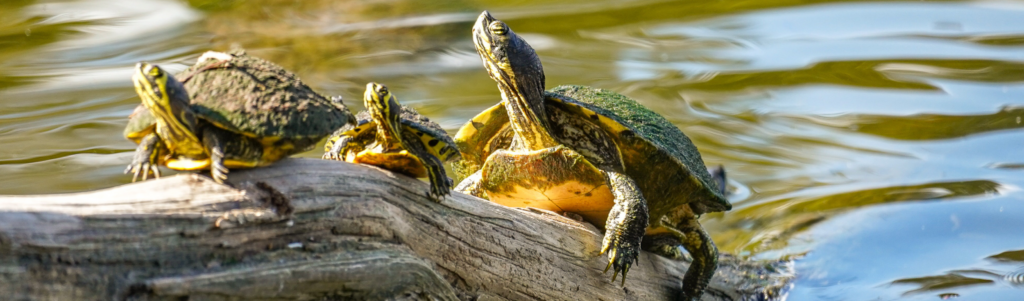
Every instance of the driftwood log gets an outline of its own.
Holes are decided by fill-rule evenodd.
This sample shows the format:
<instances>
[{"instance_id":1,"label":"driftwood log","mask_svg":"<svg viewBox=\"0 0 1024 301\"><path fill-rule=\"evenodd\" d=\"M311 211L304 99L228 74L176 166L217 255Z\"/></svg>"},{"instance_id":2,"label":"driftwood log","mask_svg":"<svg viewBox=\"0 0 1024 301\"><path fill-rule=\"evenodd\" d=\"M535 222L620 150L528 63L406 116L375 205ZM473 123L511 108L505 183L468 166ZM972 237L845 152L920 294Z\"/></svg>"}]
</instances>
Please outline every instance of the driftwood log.
<instances>
[{"instance_id":1,"label":"driftwood log","mask_svg":"<svg viewBox=\"0 0 1024 301\"><path fill-rule=\"evenodd\" d=\"M426 197L427 183L371 167L313 159L289 159L267 168L233 171L229 176L234 188L216 183L201 175L184 174L106 189L74 194L0 197L0 299L7 300L671 300L679 290L680 280L688 264L643 252L623 287L603 272L608 258L598 254L602 235L593 226L551 213L508 208L456 192L438 204ZM763 300L776 298L792 274L779 272L780 265L750 262L723 255L719 270L703 300Z\"/></svg>"}]
</instances>

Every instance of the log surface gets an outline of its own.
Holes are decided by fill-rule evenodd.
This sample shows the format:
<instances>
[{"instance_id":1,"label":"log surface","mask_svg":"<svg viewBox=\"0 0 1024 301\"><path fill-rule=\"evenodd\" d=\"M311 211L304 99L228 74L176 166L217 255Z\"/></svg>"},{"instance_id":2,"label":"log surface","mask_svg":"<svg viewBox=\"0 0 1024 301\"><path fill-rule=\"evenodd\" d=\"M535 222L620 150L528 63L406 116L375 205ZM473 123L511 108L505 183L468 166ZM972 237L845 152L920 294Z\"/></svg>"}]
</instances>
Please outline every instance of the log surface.
<instances>
[{"instance_id":1,"label":"log surface","mask_svg":"<svg viewBox=\"0 0 1024 301\"><path fill-rule=\"evenodd\" d=\"M217 184L202 175L185 174L89 192L57 195L0 196L0 291L4 300L523 300L673 300L688 263L642 252L636 265L631 268L624 287L603 272L608 258L599 254L602 235L594 226L550 213L509 208L455 192L438 204L427 197L427 183L371 167L313 159L288 159L269 167L251 170L233 170L229 177L233 187ZM748 262L723 254L718 272L702 300L763 300L776 298L792 276L785 264Z\"/></svg>"}]
</instances>

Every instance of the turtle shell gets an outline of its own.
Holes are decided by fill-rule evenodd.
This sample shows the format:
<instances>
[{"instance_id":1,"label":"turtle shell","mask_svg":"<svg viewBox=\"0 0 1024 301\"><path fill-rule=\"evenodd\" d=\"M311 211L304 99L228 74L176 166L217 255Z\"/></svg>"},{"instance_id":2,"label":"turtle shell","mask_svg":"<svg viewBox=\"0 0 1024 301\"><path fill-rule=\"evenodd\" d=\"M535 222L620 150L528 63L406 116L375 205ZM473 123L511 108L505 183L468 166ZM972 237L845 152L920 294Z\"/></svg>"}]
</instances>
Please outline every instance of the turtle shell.
<instances>
[{"instance_id":1,"label":"turtle shell","mask_svg":"<svg viewBox=\"0 0 1024 301\"><path fill-rule=\"evenodd\" d=\"M578 118L586 118L608 132L618 147L624 166L624 172L635 181L646 199L651 216L661 216L672 213L681 205L688 204L695 214L731 210L731 204L720 192L718 185L709 174L697 149L685 134L661 116L624 95L605 90L582 86L564 85L545 92L548 110L560 110ZM512 136L508 118L503 102L479 114L456 134L456 143L462 151L464 161L457 164L455 170L464 177L477 170L494 150L508 147Z\"/></svg>"},{"instance_id":2,"label":"turtle shell","mask_svg":"<svg viewBox=\"0 0 1024 301\"><path fill-rule=\"evenodd\" d=\"M273 137L293 139L322 137L355 120L341 102L334 102L312 90L294 74L271 62L234 51L232 59L218 67L209 67L217 60L204 60L181 72L176 78L183 81L191 100L193 109L199 117L219 127L251 137Z\"/></svg>"},{"instance_id":3,"label":"turtle shell","mask_svg":"<svg viewBox=\"0 0 1024 301\"><path fill-rule=\"evenodd\" d=\"M401 116L402 123L426 134L430 139L424 139L427 144L428 148L433 150L443 162L460 159L460 152L455 148L455 142L440 125L432 121L426 117L420 114L412 108L403 105L403 112ZM437 140L442 143L439 145L431 145L428 140Z\"/></svg>"}]
</instances>

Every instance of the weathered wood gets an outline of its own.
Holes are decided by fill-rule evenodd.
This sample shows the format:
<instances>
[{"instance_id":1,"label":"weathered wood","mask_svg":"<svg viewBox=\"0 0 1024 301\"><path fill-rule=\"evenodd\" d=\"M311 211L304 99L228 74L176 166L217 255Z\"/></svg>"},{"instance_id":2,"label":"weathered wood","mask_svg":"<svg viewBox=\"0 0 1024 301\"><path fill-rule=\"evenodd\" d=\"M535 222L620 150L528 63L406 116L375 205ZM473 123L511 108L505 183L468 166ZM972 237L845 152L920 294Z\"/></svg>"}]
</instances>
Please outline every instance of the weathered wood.
<instances>
[{"instance_id":1,"label":"weathered wood","mask_svg":"<svg viewBox=\"0 0 1024 301\"><path fill-rule=\"evenodd\" d=\"M237 189L215 183L202 176L186 174L90 192L58 195L0 197L0 291L4 300L180 300L329 300L670 300L677 292L687 264L643 252L623 287L602 272L608 259L598 253L602 236L593 226L554 214L508 208L456 193L439 203L426 198L427 183L370 167L313 159L288 159L265 169L231 171L229 179ZM792 275L773 270L773 266L722 256L719 271L703 300L745 300L772 299Z\"/></svg>"}]
</instances>

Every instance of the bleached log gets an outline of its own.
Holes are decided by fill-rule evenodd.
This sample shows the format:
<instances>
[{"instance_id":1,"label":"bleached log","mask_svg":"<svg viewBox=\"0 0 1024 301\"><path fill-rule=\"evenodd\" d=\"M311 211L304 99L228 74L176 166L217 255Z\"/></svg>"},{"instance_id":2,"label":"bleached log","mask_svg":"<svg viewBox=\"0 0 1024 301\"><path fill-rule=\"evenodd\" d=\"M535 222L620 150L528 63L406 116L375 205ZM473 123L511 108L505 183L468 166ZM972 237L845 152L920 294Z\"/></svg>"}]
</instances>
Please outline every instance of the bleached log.
<instances>
[{"instance_id":1,"label":"bleached log","mask_svg":"<svg viewBox=\"0 0 1024 301\"><path fill-rule=\"evenodd\" d=\"M424 182L371 167L314 159L288 159L266 168L231 171L229 180L235 188L217 184L202 175L185 174L72 195L0 196L0 300L204 300L671 300L679 290L680 280L688 264L644 252L630 272L624 288L603 272L608 259L599 253L601 234L593 226L554 214L508 208L456 192L439 203L427 198L428 186ZM722 256L719 270L703 300L758 300L775 297L792 275L775 271L771 265Z\"/></svg>"}]
</instances>

